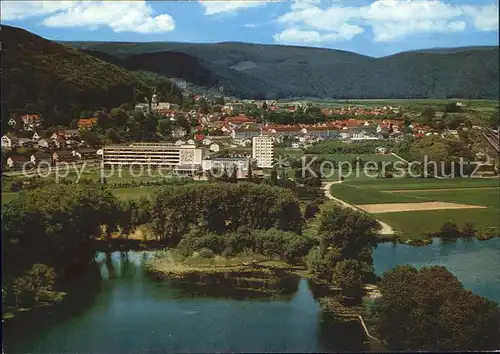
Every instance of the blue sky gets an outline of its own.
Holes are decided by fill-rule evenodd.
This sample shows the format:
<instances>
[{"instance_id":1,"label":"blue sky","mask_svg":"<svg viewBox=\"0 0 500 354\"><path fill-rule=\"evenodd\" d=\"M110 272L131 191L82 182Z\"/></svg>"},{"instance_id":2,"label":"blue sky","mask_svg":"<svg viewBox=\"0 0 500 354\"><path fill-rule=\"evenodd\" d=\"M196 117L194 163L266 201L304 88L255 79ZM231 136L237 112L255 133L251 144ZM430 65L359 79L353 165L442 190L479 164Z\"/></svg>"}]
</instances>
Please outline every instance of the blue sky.
<instances>
[{"instance_id":1,"label":"blue sky","mask_svg":"<svg viewBox=\"0 0 500 354\"><path fill-rule=\"evenodd\" d=\"M287 44L324 47L346 50L373 56L381 56L412 49L477 45L498 45L498 0L351 0L243 1L97 1L2 1L1 6L2 23L21 27L52 40L146 41L211 42L234 41L270 44Z\"/></svg>"}]
</instances>

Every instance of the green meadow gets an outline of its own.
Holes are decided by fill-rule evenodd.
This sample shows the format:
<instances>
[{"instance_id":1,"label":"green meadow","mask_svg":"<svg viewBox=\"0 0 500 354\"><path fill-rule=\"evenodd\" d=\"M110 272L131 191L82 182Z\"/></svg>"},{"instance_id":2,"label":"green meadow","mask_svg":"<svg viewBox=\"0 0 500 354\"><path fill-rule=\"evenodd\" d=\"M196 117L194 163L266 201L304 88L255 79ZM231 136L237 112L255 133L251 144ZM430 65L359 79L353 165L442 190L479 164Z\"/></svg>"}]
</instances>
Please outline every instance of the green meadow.
<instances>
[{"instance_id":1,"label":"green meadow","mask_svg":"<svg viewBox=\"0 0 500 354\"><path fill-rule=\"evenodd\" d=\"M467 222L472 222L480 233L487 235L500 236L500 191L498 179L451 179L447 180L427 179L403 179L395 179L347 180L343 184L332 185L331 190L332 195L349 203L354 204L411 203L439 201L444 202L486 206L488 209L468 209L438 210L380 213L376 213L376 218L389 224L404 239L418 240L428 238L429 234L439 231L444 222L449 221L461 228Z\"/></svg>"}]
</instances>

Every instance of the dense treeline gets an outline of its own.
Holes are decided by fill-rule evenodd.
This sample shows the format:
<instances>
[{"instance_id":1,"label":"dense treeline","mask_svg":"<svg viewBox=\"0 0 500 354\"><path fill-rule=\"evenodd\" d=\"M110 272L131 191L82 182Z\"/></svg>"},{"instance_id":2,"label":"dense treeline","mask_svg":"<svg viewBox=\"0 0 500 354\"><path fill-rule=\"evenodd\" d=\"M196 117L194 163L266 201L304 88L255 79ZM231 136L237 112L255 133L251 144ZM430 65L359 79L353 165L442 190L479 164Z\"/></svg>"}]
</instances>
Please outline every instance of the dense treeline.
<instances>
[{"instance_id":1,"label":"dense treeline","mask_svg":"<svg viewBox=\"0 0 500 354\"><path fill-rule=\"evenodd\" d=\"M399 266L384 273L379 286L382 295L376 300L374 310L377 320L377 334L388 343L390 350L399 351L403 350L418 351L461 351L494 350L499 348L500 328L500 313L498 305L465 289L458 279L444 267L437 266L425 267L419 270L410 266Z\"/></svg>"},{"instance_id":2,"label":"dense treeline","mask_svg":"<svg viewBox=\"0 0 500 354\"><path fill-rule=\"evenodd\" d=\"M381 58L373 58L343 51L315 48L237 43L200 44L188 43L132 43L73 42L69 44L77 48L99 51L134 62L146 70L169 71L169 75L185 79L189 82L194 73L198 73L195 83L206 88L224 85L224 93L244 98L269 99L296 97L353 98L486 98L497 99L499 94L498 80L499 76L499 47L486 47L479 49L464 48L437 53L407 52ZM186 59L193 63L193 68L186 68L175 59L185 53Z\"/></svg>"},{"instance_id":3,"label":"dense treeline","mask_svg":"<svg viewBox=\"0 0 500 354\"><path fill-rule=\"evenodd\" d=\"M275 227L281 230L300 233L303 221L297 200L293 193L280 188L250 183L226 184L221 184L190 185L186 185L174 188L169 186L162 188L154 198L152 207L153 229L160 239L171 239L178 240L193 226L201 226L212 232L219 233L236 230L240 227L245 226L257 229L265 229Z\"/></svg>"},{"instance_id":4,"label":"dense treeline","mask_svg":"<svg viewBox=\"0 0 500 354\"><path fill-rule=\"evenodd\" d=\"M137 74L82 53L69 47L50 41L18 28L2 25L2 122L7 122L11 113L28 114L41 113L47 126L62 124L67 126L74 118L79 118L81 112L103 108L110 109L124 103L130 103L143 100L145 96L151 97L151 92L158 81L161 90L179 98L181 93L172 85L149 75Z\"/></svg>"},{"instance_id":5,"label":"dense treeline","mask_svg":"<svg viewBox=\"0 0 500 354\"><path fill-rule=\"evenodd\" d=\"M381 226L375 220L365 214L336 206L323 209L320 218L320 225L318 231L320 245L313 248L308 256L308 267L311 273L319 279L335 285L340 288L345 296L356 297L361 296L363 283L374 280L372 249L377 243L375 235Z\"/></svg>"},{"instance_id":6,"label":"dense treeline","mask_svg":"<svg viewBox=\"0 0 500 354\"><path fill-rule=\"evenodd\" d=\"M4 306L31 307L43 302L53 302L61 299L61 294L52 290L57 277L66 278L78 270L85 269L91 264L95 254L90 240L100 235L100 225L107 225L109 230L116 228L119 209L117 200L111 193L103 188L78 185L55 184L23 193L16 199L2 206L2 246L3 250L2 289Z\"/></svg>"},{"instance_id":7,"label":"dense treeline","mask_svg":"<svg viewBox=\"0 0 500 354\"><path fill-rule=\"evenodd\" d=\"M210 232L205 229L195 229L183 236L177 248L184 256L198 255L199 257L208 258L218 255L225 257L230 257L242 255L261 255L274 259L279 259L288 262L301 261L315 242L314 240L305 236L292 232L288 232L273 228L265 230L259 229L250 229L246 227L241 227L235 231L221 234Z\"/></svg>"},{"instance_id":8,"label":"dense treeline","mask_svg":"<svg viewBox=\"0 0 500 354\"><path fill-rule=\"evenodd\" d=\"M2 228L5 269L15 274L26 269L34 263L43 263L54 267L58 270L65 271L68 266L83 264L89 260L86 250L90 239L100 235L100 225L108 225L111 230L117 225L117 209L118 201L112 193L103 187L95 186L54 184L22 193L18 197L2 207Z\"/></svg>"}]
</instances>

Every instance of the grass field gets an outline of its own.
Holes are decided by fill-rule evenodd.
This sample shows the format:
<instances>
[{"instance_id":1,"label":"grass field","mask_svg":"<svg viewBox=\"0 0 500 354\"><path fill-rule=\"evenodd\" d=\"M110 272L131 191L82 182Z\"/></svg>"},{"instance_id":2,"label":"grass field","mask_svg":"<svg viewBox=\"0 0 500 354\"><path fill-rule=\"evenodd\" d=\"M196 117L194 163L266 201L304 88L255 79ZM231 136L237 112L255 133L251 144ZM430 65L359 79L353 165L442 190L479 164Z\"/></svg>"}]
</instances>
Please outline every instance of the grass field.
<instances>
[{"instance_id":1,"label":"grass field","mask_svg":"<svg viewBox=\"0 0 500 354\"><path fill-rule=\"evenodd\" d=\"M425 189L450 189L488 187L499 187L500 183L500 179L488 179L472 178L470 179L466 178L444 179L422 178L396 178L392 179L379 179L346 181L344 184L362 187L366 189L383 190L402 190L406 189L410 190Z\"/></svg>"},{"instance_id":2,"label":"grass field","mask_svg":"<svg viewBox=\"0 0 500 354\"><path fill-rule=\"evenodd\" d=\"M388 154L384 155L378 154L307 154L306 156L327 158L339 162L352 162L355 158L359 158L365 162L372 161L377 162L381 161L394 162L400 160L400 159L393 155Z\"/></svg>"},{"instance_id":3,"label":"grass field","mask_svg":"<svg viewBox=\"0 0 500 354\"><path fill-rule=\"evenodd\" d=\"M137 199L143 197L152 196L157 189L162 187L131 187L129 188L120 188L110 189L110 191L120 199L124 200ZM16 198L20 194L17 192L3 192L1 198L2 205L3 204L7 203Z\"/></svg>"},{"instance_id":4,"label":"grass field","mask_svg":"<svg viewBox=\"0 0 500 354\"><path fill-rule=\"evenodd\" d=\"M455 203L486 206L486 209L437 210L382 213L375 214L378 219L387 223L404 239L411 239L416 240L428 238L428 234L439 231L444 222L449 221L454 223L461 227L467 222L473 222L477 229L490 234L500 235L500 191L498 179L453 179L447 180L425 179L400 179L382 180L378 179L364 180L353 179L337 185L333 185L331 189L332 195L349 203L354 204L409 203L437 201Z\"/></svg>"},{"instance_id":5,"label":"grass field","mask_svg":"<svg viewBox=\"0 0 500 354\"><path fill-rule=\"evenodd\" d=\"M341 184L332 185L331 192L332 195L351 204L369 204L392 203L414 203L422 201L426 201L424 198L420 199L413 196L401 193L389 193L374 189L369 188L365 188L360 184L354 185L350 185L346 182Z\"/></svg>"}]
</instances>

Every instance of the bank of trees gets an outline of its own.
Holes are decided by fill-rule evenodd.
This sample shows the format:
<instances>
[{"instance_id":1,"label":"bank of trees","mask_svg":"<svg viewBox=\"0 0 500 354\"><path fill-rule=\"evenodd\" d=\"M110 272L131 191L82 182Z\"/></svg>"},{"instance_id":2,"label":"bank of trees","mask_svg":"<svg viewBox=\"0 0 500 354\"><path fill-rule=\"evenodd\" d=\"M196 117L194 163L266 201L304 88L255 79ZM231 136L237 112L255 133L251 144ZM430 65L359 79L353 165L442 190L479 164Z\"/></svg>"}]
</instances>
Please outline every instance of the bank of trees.
<instances>
[{"instance_id":1,"label":"bank of trees","mask_svg":"<svg viewBox=\"0 0 500 354\"><path fill-rule=\"evenodd\" d=\"M260 255L274 259L279 259L288 262L300 262L314 244L314 240L305 236L292 232L288 232L273 228L266 230L242 227L237 230L230 232L219 234L202 229L195 229L183 236L177 248L185 256L192 256L197 253L201 256L206 257L211 257L215 255L221 255L225 257L229 257L241 255Z\"/></svg>"},{"instance_id":2,"label":"bank of trees","mask_svg":"<svg viewBox=\"0 0 500 354\"><path fill-rule=\"evenodd\" d=\"M167 186L160 190L153 200L151 213L153 230L161 241L169 239L176 243L192 226L201 226L211 232L220 233L236 230L243 226L256 229L266 229L275 227L281 230L300 233L303 222L297 199L292 192L280 188L251 183L225 184L217 183L215 184L194 184L181 186L176 188Z\"/></svg>"},{"instance_id":3,"label":"bank of trees","mask_svg":"<svg viewBox=\"0 0 500 354\"><path fill-rule=\"evenodd\" d=\"M419 270L410 266L399 266L384 273L379 288L382 296L376 300L374 309L377 320L377 334L388 343L390 350L457 351L495 350L499 348L500 328L500 312L496 304L465 289L458 279L444 267L437 266L425 267Z\"/></svg>"},{"instance_id":4,"label":"bank of trees","mask_svg":"<svg viewBox=\"0 0 500 354\"><path fill-rule=\"evenodd\" d=\"M91 243L92 238L100 235L100 226L106 225L108 230L116 228L120 211L116 197L103 187L95 186L54 184L20 194L18 198L4 205L2 211L3 280L3 289L7 297L6 302L23 306L43 299L42 293L51 294L54 275L66 277L76 269L84 268L93 261L94 253Z\"/></svg>"},{"instance_id":5,"label":"bank of trees","mask_svg":"<svg viewBox=\"0 0 500 354\"><path fill-rule=\"evenodd\" d=\"M320 223L318 234L320 241L319 246L314 247L308 256L308 269L317 278L339 287L345 296L358 297L362 294L362 283L373 279L373 268L372 249L376 244L375 234L380 227L376 221L363 213L336 206L323 209L320 218Z\"/></svg>"}]
</instances>

